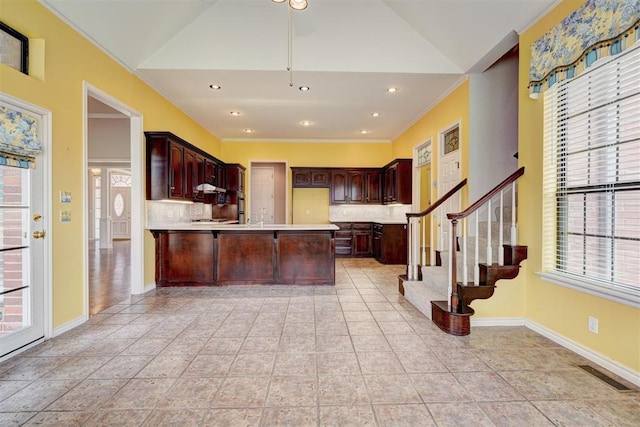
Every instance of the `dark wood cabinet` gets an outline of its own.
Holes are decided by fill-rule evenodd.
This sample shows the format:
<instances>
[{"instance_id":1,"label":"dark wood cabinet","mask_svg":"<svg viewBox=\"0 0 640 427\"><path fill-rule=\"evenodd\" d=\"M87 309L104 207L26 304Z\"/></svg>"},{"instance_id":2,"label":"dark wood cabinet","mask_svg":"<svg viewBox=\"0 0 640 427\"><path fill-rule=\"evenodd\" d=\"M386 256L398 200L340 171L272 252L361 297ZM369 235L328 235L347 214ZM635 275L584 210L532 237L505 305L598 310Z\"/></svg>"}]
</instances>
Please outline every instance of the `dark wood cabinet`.
<instances>
[{"instance_id":1,"label":"dark wood cabinet","mask_svg":"<svg viewBox=\"0 0 640 427\"><path fill-rule=\"evenodd\" d=\"M226 195L228 204L238 204L238 199L244 199L245 185L245 179L246 169L243 165L237 164L226 164L226 187L227 191Z\"/></svg>"},{"instance_id":2,"label":"dark wood cabinet","mask_svg":"<svg viewBox=\"0 0 640 427\"><path fill-rule=\"evenodd\" d=\"M372 223L353 223L352 228L352 256L357 257L368 257L372 256Z\"/></svg>"},{"instance_id":3,"label":"dark wood cabinet","mask_svg":"<svg viewBox=\"0 0 640 427\"><path fill-rule=\"evenodd\" d=\"M149 200L172 199L185 199L185 169L184 146L180 140L176 138L172 138L167 134L161 134L159 135L147 135L147 139L146 162L147 166L146 175L146 198Z\"/></svg>"},{"instance_id":4,"label":"dark wood cabinet","mask_svg":"<svg viewBox=\"0 0 640 427\"><path fill-rule=\"evenodd\" d=\"M304 168L292 167L292 182L293 188L311 188L315 187L320 188L325 188L330 186L330 173L329 169L315 168Z\"/></svg>"},{"instance_id":5,"label":"dark wood cabinet","mask_svg":"<svg viewBox=\"0 0 640 427\"><path fill-rule=\"evenodd\" d=\"M364 200L366 204L382 204L382 183L381 174L380 170L376 169L377 170L366 170L364 176L364 182L365 200Z\"/></svg>"},{"instance_id":6,"label":"dark wood cabinet","mask_svg":"<svg viewBox=\"0 0 640 427\"><path fill-rule=\"evenodd\" d=\"M190 230L151 230L155 239L156 263L156 286L194 286L278 284L287 285L335 285L334 230L268 230L264 229L191 231Z\"/></svg>"},{"instance_id":7,"label":"dark wood cabinet","mask_svg":"<svg viewBox=\"0 0 640 427\"><path fill-rule=\"evenodd\" d=\"M403 204L412 204L412 159L396 159L383 168L383 175L384 179L383 186L383 204L392 204L396 203Z\"/></svg>"},{"instance_id":8,"label":"dark wood cabinet","mask_svg":"<svg viewBox=\"0 0 640 427\"><path fill-rule=\"evenodd\" d=\"M147 148L146 153L146 200L174 199L207 202L213 200L213 195L205 194L193 190L200 184L206 183L224 188L226 181L225 163L199 149L169 132L145 132Z\"/></svg>"},{"instance_id":9,"label":"dark wood cabinet","mask_svg":"<svg viewBox=\"0 0 640 427\"><path fill-rule=\"evenodd\" d=\"M186 148L184 150L184 166L183 164L184 171L184 175L183 198L188 199L194 199L194 188L198 185L197 178L198 180L197 174L198 170L197 165L197 160L196 153Z\"/></svg>"},{"instance_id":10,"label":"dark wood cabinet","mask_svg":"<svg viewBox=\"0 0 640 427\"><path fill-rule=\"evenodd\" d=\"M352 248L352 230L351 223L333 223L340 228L334 233L335 239L335 255L338 257L347 257L351 256Z\"/></svg>"},{"instance_id":11,"label":"dark wood cabinet","mask_svg":"<svg viewBox=\"0 0 640 427\"><path fill-rule=\"evenodd\" d=\"M362 170L348 169L333 169L331 171L330 204L363 204L365 201L365 172Z\"/></svg>"},{"instance_id":12,"label":"dark wood cabinet","mask_svg":"<svg viewBox=\"0 0 640 427\"><path fill-rule=\"evenodd\" d=\"M216 185L216 162L209 158L205 158L205 166L204 168L205 172L203 178L203 183L211 184L212 185Z\"/></svg>"},{"instance_id":13,"label":"dark wood cabinet","mask_svg":"<svg viewBox=\"0 0 640 427\"><path fill-rule=\"evenodd\" d=\"M368 222L358 222L354 223L346 222L333 223L340 228L335 233L335 255L341 257L368 257L372 256L372 223Z\"/></svg>"},{"instance_id":14,"label":"dark wood cabinet","mask_svg":"<svg viewBox=\"0 0 640 427\"><path fill-rule=\"evenodd\" d=\"M177 198L181 199L184 198L184 150L183 146L176 142L168 141L169 151L169 157L168 162L169 168L168 181L163 182L166 186L168 183L168 192L169 198ZM166 197L167 192L166 190L161 193L163 197ZM165 143L161 143L162 147L166 145ZM167 168L164 164L160 167Z\"/></svg>"},{"instance_id":15,"label":"dark wood cabinet","mask_svg":"<svg viewBox=\"0 0 640 427\"><path fill-rule=\"evenodd\" d=\"M389 224L373 223L373 256L380 262L386 264L407 264L407 226L404 224Z\"/></svg>"}]
</instances>

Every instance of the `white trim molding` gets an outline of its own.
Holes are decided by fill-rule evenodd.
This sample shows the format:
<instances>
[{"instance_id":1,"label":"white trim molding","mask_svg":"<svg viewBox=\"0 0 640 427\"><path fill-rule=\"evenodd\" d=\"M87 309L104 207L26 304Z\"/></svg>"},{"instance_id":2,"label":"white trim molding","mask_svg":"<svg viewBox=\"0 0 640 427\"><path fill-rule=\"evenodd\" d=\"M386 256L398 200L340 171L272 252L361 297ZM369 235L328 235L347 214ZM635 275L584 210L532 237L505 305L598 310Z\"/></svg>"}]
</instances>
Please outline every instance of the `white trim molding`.
<instances>
[{"instance_id":1,"label":"white trim molding","mask_svg":"<svg viewBox=\"0 0 640 427\"><path fill-rule=\"evenodd\" d=\"M565 337L533 321L526 319L525 326L530 329L587 359L609 371L640 387L640 372L636 372L629 368L576 342Z\"/></svg>"},{"instance_id":2,"label":"white trim molding","mask_svg":"<svg viewBox=\"0 0 640 427\"><path fill-rule=\"evenodd\" d=\"M88 320L88 316L82 315L65 323L54 328L52 337L56 337L77 327L87 322Z\"/></svg>"},{"instance_id":3,"label":"white trim molding","mask_svg":"<svg viewBox=\"0 0 640 427\"><path fill-rule=\"evenodd\" d=\"M517 317L510 318L509 316L504 318L471 318L471 325L472 327L476 326L480 327L484 326L497 327L506 327L521 326L525 326L526 320L525 318Z\"/></svg>"}]
</instances>

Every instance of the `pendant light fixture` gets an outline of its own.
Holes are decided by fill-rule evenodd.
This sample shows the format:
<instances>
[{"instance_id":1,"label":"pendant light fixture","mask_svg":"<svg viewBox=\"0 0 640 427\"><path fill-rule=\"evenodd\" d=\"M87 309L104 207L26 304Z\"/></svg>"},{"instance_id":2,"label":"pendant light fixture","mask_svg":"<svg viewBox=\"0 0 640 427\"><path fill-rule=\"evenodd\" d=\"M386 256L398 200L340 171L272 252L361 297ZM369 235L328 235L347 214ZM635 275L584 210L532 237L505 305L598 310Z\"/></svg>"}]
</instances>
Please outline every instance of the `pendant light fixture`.
<instances>
[{"instance_id":1,"label":"pendant light fixture","mask_svg":"<svg viewBox=\"0 0 640 427\"><path fill-rule=\"evenodd\" d=\"M293 88L293 45L292 47L293 38L292 17L291 10L303 10L307 8L308 4L307 0L288 0L289 8L288 19L288 57L287 70L289 73L289 86ZM273 2L278 3L283 3L287 0L272 0ZM305 87L308 91L308 86L301 86L300 90L303 91L302 87Z\"/></svg>"},{"instance_id":2,"label":"pendant light fixture","mask_svg":"<svg viewBox=\"0 0 640 427\"><path fill-rule=\"evenodd\" d=\"M308 4L307 0L288 0L288 3L291 8L295 10L303 10L307 8ZM271 0L274 2L279 3L283 3L287 0Z\"/></svg>"}]
</instances>

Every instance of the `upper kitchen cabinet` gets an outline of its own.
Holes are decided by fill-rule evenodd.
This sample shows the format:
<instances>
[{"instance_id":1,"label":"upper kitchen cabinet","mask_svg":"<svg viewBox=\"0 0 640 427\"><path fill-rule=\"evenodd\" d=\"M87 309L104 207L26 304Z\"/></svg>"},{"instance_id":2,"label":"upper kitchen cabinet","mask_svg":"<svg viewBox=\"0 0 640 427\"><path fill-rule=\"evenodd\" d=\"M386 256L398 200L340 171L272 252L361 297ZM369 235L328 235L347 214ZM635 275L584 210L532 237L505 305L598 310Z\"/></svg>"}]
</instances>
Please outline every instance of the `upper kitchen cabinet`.
<instances>
[{"instance_id":1,"label":"upper kitchen cabinet","mask_svg":"<svg viewBox=\"0 0 640 427\"><path fill-rule=\"evenodd\" d=\"M292 167L292 176L293 188L325 188L330 186L330 172L328 169L316 168Z\"/></svg>"},{"instance_id":2,"label":"upper kitchen cabinet","mask_svg":"<svg viewBox=\"0 0 640 427\"><path fill-rule=\"evenodd\" d=\"M382 204L382 177L381 173L379 169L372 169L370 170L365 170L364 175L365 204Z\"/></svg>"},{"instance_id":3,"label":"upper kitchen cabinet","mask_svg":"<svg viewBox=\"0 0 640 427\"><path fill-rule=\"evenodd\" d=\"M226 173L224 163L209 155L180 138L169 132L145 132L146 140L146 200L174 199L194 201L206 201L211 196L193 190L199 185L205 183L224 188Z\"/></svg>"},{"instance_id":4,"label":"upper kitchen cabinet","mask_svg":"<svg viewBox=\"0 0 640 427\"><path fill-rule=\"evenodd\" d=\"M226 164L226 187L227 191L226 195L228 204L237 204L239 198L243 200L245 191L245 180L246 168L240 164Z\"/></svg>"},{"instance_id":5,"label":"upper kitchen cabinet","mask_svg":"<svg viewBox=\"0 0 640 427\"><path fill-rule=\"evenodd\" d=\"M147 170L146 171L146 197L149 200L168 199L185 199L185 168L184 145L181 139L167 132L145 132L147 142L146 157Z\"/></svg>"},{"instance_id":6,"label":"upper kitchen cabinet","mask_svg":"<svg viewBox=\"0 0 640 427\"><path fill-rule=\"evenodd\" d=\"M383 204L412 204L412 159L396 159L383 168Z\"/></svg>"},{"instance_id":7,"label":"upper kitchen cabinet","mask_svg":"<svg viewBox=\"0 0 640 427\"><path fill-rule=\"evenodd\" d=\"M364 170L338 169L332 169L331 174L330 199L331 204L363 204L365 199L364 194Z\"/></svg>"},{"instance_id":8,"label":"upper kitchen cabinet","mask_svg":"<svg viewBox=\"0 0 640 427\"><path fill-rule=\"evenodd\" d=\"M241 193L245 193L245 177L246 169L243 165L239 164L226 164L226 190L233 191Z\"/></svg>"}]
</instances>

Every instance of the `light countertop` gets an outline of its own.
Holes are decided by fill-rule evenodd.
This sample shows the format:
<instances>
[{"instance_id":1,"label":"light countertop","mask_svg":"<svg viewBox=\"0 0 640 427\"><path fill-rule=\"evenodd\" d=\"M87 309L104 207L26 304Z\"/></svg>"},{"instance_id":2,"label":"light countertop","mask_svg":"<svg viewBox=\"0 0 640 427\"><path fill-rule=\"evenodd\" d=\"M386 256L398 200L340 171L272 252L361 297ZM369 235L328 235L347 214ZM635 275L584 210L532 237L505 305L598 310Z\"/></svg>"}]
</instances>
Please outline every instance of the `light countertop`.
<instances>
[{"instance_id":1,"label":"light countertop","mask_svg":"<svg viewBox=\"0 0 640 427\"><path fill-rule=\"evenodd\" d=\"M156 224L148 225L146 228L150 230L169 230L198 231L258 231L262 230L281 231L330 231L339 229L336 225L330 224L265 224L262 226L255 224L218 223L197 222L191 223Z\"/></svg>"}]
</instances>

